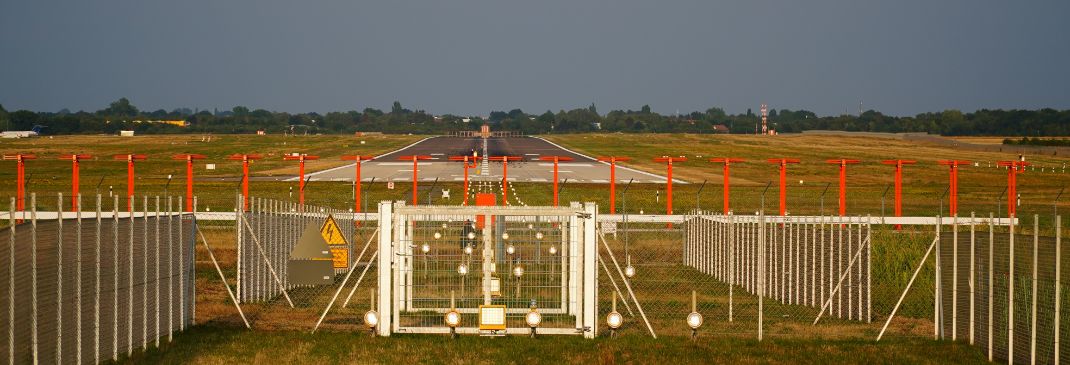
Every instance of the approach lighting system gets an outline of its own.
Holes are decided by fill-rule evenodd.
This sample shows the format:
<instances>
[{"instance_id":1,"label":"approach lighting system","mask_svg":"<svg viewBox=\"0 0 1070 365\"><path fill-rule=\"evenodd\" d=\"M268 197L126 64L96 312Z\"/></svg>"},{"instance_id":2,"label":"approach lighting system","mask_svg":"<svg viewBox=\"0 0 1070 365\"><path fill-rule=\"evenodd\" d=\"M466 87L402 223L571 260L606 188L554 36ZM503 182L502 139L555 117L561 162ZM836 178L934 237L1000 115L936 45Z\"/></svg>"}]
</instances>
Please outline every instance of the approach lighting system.
<instances>
[{"instance_id":1,"label":"approach lighting system","mask_svg":"<svg viewBox=\"0 0 1070 365\"><path fill-rule=\"evenodd\" d=\"M697 330L702 326L703 322L703 316L697 312L697 293L693 289L692 294L691 309L693 310L687 315L686 320L687 325L691 328L692 332L692 340L697 339Z\"/></svg>"},{"instance_id":2,"label":"approach lighting system","mask_svg":"<svg viewBox=\"0 0 1070 365\"><path fill-rule=\"evenodd\" d=\"M616 310L616 295L614 295L612 301L612 308L611 312L606 316L606 322L610 329L610 337L616 337L616 330L620 328L623 323L623 318L621 314Z\"/></svg>"},{"instance_id":3,"label":"approach lighting system","mask_svg":"<svg viewBox=\"0 0 1070 365\"><path fill-rule=\"evenodd\" d=\"M444 320L446 324L450 329L451 338L457 338L456 327L460 326L461 320L460 313L456 310L455 299L455 293L451 290L450 297L450 309L444 316Z\"/></svg>"},{"instance_id":4,"label":"approach lighting system","mask_svg":"<svg viewBox=\"0 0 1070 365\"><path fill-rule=\"evenodd\" d=\"M529 312L525 316L525 321L531 330L530 335L533 339L535 336L537 327L541 324L542 318L535 305L535 301L532 299L532 304Z\"/></svg>"}]
</instances>

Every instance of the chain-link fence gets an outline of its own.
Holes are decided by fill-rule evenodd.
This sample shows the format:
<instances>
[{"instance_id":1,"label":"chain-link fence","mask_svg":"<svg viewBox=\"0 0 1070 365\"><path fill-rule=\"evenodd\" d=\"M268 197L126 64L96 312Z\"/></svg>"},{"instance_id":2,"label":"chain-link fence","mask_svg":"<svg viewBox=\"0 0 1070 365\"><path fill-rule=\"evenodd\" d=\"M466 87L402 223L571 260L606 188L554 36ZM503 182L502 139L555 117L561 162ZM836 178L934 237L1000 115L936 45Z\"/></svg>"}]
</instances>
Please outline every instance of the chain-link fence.
<instances>
[{"instance_id":1,"label":"chain-link fence","mask_svg":"<svg viewBox=\"0 0 1070 365\"><path fill-rule=\"evenodd\" d=\"M704 315L702 331L726 335L762 337L796 334L820 315L843 328L852 322L869 323L872 317L870 301L870 222L867 218L700 215L690 217L682 224L620 222L614 225L608 241L614 243L605 249L618 252L622 257L626 282L635 288L637 300L645 309L653 328L649 330L658 334L681 335L692 332L684 320L693 310ZM697 294L696 309L689 308L691 290Z\"/></svg>"},{"instance_id":2,"label":"chain-link fence","mask_svg":"<svg viewBox=\"0 0 1070 365\"><path fill-rule=\"evenodd\" d=\"M235 224L237 237L237 299L248 313L254 327L262 329L289 329L310 330L320 327L354 330L363 326L362 315L368 309L367 290L357 295L358 287L373 288L377 271L369 269L375 264L376 213L362 213L260 198L249 198L249 209L240 209L236 214Z\"/></svg>"},{"instance_id":3,"label":"chain-link fence","mask_svg":"<svg viewBox=\"0 0 1070 365\"><path fill-rule=\"evenodd\" d=\"M181 206L182 198L143 197L131 212L121 212L118 198L108 202L97 196L94 204L77 203L80 208L93 207L93 211L39 212L37 196L32 194L27 212L16 212L14 200L7 216L7 226L0 233L9 243L3 253L7 268L0 271L0 301L6 309L0 315L7 327L1 336L0 349L12 363L95 363L131 354L134 350L160 346L161 341L171 341L173 333L184 329L193 323L195 298L193 245L196 222L193 216L174 209ZM60 194L56 206L66 206Z\"/></svg>"},{"instance_id":4,"label":"chain-link fence","mask_svg":"<svg viewBox=\"0 0 1070 365\"><path fill-rule=\"evenodd\" d=\"M1067 328L1064 323L1067 312L1063 304L1067 300L1063 280L1060 218L1056 218L1054 227L1042 227L1040 216L1032 216L1032 225L1000 227L989 224L962 224L956 219L955 224L943 227L936 249L940 260L935 264L939 285L933 289L940 300L935 303L936 337L943 339L965 341L982 348L992 360L1013 359L1013 362L1048 364L1066 360L1070 356L1059 349L1060 338L1065 336ZM1027 230L1026 235L1015 231Z\"/></svg>"}]
</instances>

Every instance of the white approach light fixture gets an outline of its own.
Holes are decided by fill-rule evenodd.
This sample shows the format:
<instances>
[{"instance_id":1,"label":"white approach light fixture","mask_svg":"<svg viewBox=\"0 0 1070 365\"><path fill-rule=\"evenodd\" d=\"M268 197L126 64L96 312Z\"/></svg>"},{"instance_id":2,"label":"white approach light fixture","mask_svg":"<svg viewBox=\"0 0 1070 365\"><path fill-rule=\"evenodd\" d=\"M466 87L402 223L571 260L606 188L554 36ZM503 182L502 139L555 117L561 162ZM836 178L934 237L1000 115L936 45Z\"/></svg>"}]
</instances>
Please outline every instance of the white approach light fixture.
<instances>
[{"instance_id":1,"label":"white approach light fixture","mask_svg":"<svg viewBox=\"0 0 1070 365\"><path fill-rule=\"evenodd\" d=\"M470 239L475 239L475 237L476 237L474 232L470 232L467 234L467 238Z\"/></svg>"},{"instance_id":2,"label":"white approach light fixture","mask_svg":"<svg viewBox=\"0 0 1070 365\"><path fill-rule=\"evenodd\" d=\"M614 295L612 302L612 310L606 318L606 322L610 329L610 337L616 337L616 330L620 328L623 323L623 318L621 314L616 311L616 295Z\"/></svg>"},{"instance_id":3,"label":"white approach light fixture","mask_svg":"<svg viewBox=\"0 0 1070 365\"><path fill-rule=\"evenodd\" d=\"M450 309L444 316L444 320L446 324L450 329L451 338L457 338L456 327L460 326L461 320L460 313L456 310L455 303L455 294L451 290Z\"/></svg>"},{"instance_id":4,"label":"white approach light fixture","mask_svg":"<svg viewBox=\"0 0 1070 365\"><path fill-rule=\"evenodd\" d=\"M543 239L544 236L542 232L538 232L535 234L535 238L540 240Z\"/></svg>"},{"instance_id":5,"label":"white approach light fixture","mask_svg":"<svg viewBox=\"0 0 1070 365\"><path fill-rule=\"evenodd\" d=\"M372 336L375 336L376 332L375 330L379 323L379 315L375 309L375 289L371 290L370 308L364 315L364 320L365 324L369 329Z\"/></svg>"},{"instance_id":6,"label":"white approach light fixture","mask_svg":"<svg viewBox=\"0 0 1070 365\"><path fill-rule=\"evenodd\" d=\"M556 255L557 254L557 250L556 246L552 245L551 245L549 249L549 253L552 255Z\"/></svg>"},{"instance_id":7,"label":"white approach light fixture","mask_svg":"<svg viewBox=\"0 0 1070 365\"><path fill-rule=\"evenodd\" d=\"M536 335L536 329L541 323L542 318L535 305L535 301L536 300L532 299L532 303L529 312L525 316L525 323L529 326L530 330L530 335L533 339Z\"/></svg>"},{"instance_id":8,"label":"white approach light fixture","mask_svg":"<svg viewBox=\"0 0 1070 365\"><path fill-rule=\"evenodd\" d=\"M503 232L505 233L502 233L502 239L507 240L509 239L509 234L507 232Z\"/></svg>"},{"instance_id":9,"label":"white approach light fixture","mask_svg":"<svg viewBox=\"0 0 1070 365\"><path fill-rule=\"evenodd\" d=\"M467 275L468 271L468 267L465 263L461 263L458 267L457 270L458 274L462 276L463 276Z\"/></svg>"},{"instance_id":10,"label":"white approach light fixture","mask_svg":"<svg viewBox=\"0 0 1070 365\"><path fill-rule=\"evenodd\" d=\"M518 265L514 267L513 272L514 276L519 277L523 276L524 272L524 270L523 266L519 265Z\"/></svg>"},{"instance_id":11,"label":"white approach light fixture","mask_svg":"<svg viewBox=\"0 0 1070 365\"><path fill-rule=\"evenodd\" d=\"M471 245L466 245L464 249L464 253L470 255L473 253L473 249Z\"/></svg>"},{"instance_id":12,"label":"white approach light fixture","mask_svg":"<svg viewBox=\"0 0 1070 365\"><path fill-rule=\"evenodd\" d=\"M433 236L436 239L441 239L442 236L440 232L435 232Z\"/></svg>"},{"instance_id":13,"label":"white approach light fixture","mask_svg":"<svg viewBox=\"0 0 1070 365\"><path fill-rule=\"evenodd\" d=\"M429 252L430 248L429 244L425 243L424 243L421 248L421 251L425 254L427 254Z\"/></svg>"},{"instance_id":14,"label":"white approach light fixture","mask_svg":"<svg viewBox=\"0 0 1070 365\"><path fill-rule=\"evenodd\" d=\"M509 244L506 249L506 252L510 255L514 254L515 252L515 247L511 244Z\"/></svg>"},{"instance_id":15,"label":"white approach light fixture","mask_svg":"<svg viewBox=\"0 0 1070 365\"><path fill-rule=\"evenodd\" d=\"M630 254L626 259L627 261L625 269L625 276L629 278L633 278L636 274L636 268L631 264L630 259Z\"/></svg>"},{"instance_id":16,"label":"white approach light fixture","mask_svg":"<svg viewBox=\"0 0 1070 365\"><path fill-rule=\"evenodd\" d=\"M687 315L686 319L687 325L691 328L692 332L692 337L693 342L697 337L697 333L698 329L702 326L703 322L703 316L697 312L697 296L696 291L692 290L692 298L691 305L692 309L691 313Z\"/></svg>"}]
</instances>

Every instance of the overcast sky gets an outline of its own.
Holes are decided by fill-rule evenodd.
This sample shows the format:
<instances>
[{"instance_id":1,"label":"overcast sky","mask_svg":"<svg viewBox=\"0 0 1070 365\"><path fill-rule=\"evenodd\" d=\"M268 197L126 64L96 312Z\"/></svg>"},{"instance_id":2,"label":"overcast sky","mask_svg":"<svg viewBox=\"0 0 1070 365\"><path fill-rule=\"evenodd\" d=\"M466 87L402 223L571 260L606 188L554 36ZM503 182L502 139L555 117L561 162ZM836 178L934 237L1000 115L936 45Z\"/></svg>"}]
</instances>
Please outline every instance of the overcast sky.
<instances>
[{"instance_id":1,"label":"overcast sky","mask_svg":"<svg viewBox=\"0 0 1070 365\"><path fill-rule=\"evenodd\" d=\"M934 0L633 1L529 0L334 1L218 0L147 1L9 1L0 2L0 102L7 110L99 110L118 97L127 97L142 110L179 108L228 109L236 105L292 112L359 110L368 107L387 109L397 99L406 107L440 114L487 115L489 111L519 108L533 114L596 104L601 114L613 109L638 109L646 103L660 113L686 112L719 106L734 114L767 102L772 108L805 109L824 115L857 112L858 106L900 116L949 109L1070 107L1070 1Z\"/></svg>"}]
</instances>

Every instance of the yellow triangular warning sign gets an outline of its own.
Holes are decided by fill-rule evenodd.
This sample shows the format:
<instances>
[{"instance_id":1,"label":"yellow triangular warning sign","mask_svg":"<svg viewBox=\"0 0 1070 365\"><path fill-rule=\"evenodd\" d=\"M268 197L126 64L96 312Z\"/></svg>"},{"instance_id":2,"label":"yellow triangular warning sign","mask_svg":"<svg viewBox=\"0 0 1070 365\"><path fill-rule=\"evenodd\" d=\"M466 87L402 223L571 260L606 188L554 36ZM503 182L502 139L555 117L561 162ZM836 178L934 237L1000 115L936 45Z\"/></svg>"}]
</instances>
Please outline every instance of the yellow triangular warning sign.
<instances>
[{"instance_id":1,"label":"yellow triangular warning sign","mask_svg":"<svg viewBox=\"0 0 1070 365\"><path fill-rule=\"evenodd\" d=\"M331 215L329 215L320 230L321 235L328 245L347 245L348 243L338 225Z\"/></svg>"}]
</instances>

